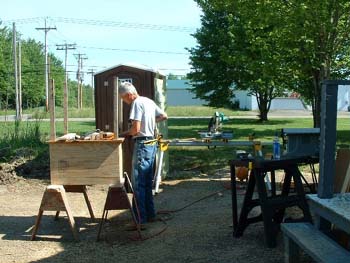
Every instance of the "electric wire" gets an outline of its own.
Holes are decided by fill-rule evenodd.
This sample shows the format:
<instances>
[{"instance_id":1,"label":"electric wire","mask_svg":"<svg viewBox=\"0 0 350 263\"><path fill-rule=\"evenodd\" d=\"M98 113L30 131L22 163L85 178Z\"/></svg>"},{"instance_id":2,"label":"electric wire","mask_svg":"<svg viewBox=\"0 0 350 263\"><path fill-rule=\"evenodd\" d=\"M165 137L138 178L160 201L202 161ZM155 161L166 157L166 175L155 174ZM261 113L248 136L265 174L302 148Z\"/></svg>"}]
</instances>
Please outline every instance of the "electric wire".
<instances>
[{"instance_id":1,"label":"electric wire","mask_svg":"<svg viewBox=\"0 0 350 263\"><path fill-rule=\"evenodd\" d=\"M167 25L157 24L139 23L129 22L115 21L101 20L85 19L77 18L55 17L34 17L32 18L25 18L8 20L4 20L3 23L5 25L9 25L14 22L20 24L36 23L36 22L45 20L46 19L53 23L62 23L75 24L97 26L112 27L116 27L136 29L159 30L164 31L177 32L192 33L197 29L193 27L181 26Z\"/></svg>"}]
</instances>

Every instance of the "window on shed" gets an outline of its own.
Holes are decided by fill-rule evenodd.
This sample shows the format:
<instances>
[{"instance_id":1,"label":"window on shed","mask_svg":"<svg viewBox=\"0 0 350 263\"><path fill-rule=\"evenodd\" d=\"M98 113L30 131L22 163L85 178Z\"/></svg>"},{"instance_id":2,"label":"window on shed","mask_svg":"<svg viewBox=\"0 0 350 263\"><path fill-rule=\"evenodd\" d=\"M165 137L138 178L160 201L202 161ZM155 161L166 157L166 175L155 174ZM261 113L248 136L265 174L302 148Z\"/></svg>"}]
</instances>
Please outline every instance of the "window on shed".
<instances>
[{"instance_id":1,"label":"window on shed","mask_svg":"<svg viewBox=\"0 0 350 263\"><path fill-rule=\"evenodd\" d=\"M124 82L128 82L132 84L133 83L132 78L119 78L119 80L121 83Z\"/></svg>"}]
</instances>

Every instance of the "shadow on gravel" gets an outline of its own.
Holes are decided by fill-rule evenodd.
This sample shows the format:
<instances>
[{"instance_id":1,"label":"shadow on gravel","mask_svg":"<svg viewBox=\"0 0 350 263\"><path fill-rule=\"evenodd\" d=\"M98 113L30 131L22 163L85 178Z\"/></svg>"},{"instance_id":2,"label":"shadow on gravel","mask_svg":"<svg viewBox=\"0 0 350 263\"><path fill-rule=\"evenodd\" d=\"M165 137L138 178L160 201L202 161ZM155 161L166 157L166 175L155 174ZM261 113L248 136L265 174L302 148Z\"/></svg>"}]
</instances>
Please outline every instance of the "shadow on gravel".
<instances>
[{"instance_id":1,"label":"shadow on gravel","mask_svg":"<svg viewBox=\"0 0 350 263\"><path fill-rule=\"evenodd\" d=\"M130 213L126 210L118 214L111 210L108 217L109 221L104 226L100 242L96 242L98 223L92 221L86 217L75 217L79 232L80 242L75 242L66 217L62 215L58 221L54 221L54 212L48 215L44 214L38 233L36 241L30 241L31 229L35 222L36 216L23 217L5 216L0 216L0 232L5 240L27 240L31 243L30 247L37 250L43 251L35 262L108 262L112 261L137 263L146 262L199 262L203 263L222 262L283 262L283 246L282 237L278 236L278 246L274 249L267 249L264 243L264 235L262 222L249 226L243 236L238 239L232 237L232 225L231 192L226 188L229 178L213 176L210 180L203 178L193 178L186 180L178 180L164 181L161 186L162 192L155 196L156 207L161 216L166 216L167 220L146 224L146 230L141 232L145 241L135 241L136 231L125 231L125 225L131 222ZM43 252L53 242L59 242L61 250L56 249L51 246L47 255ZM242 196L239 196L239 205L242 201ZM82 199L81 206L86 209ZM36 212L39 204L35 204Z\"/></svg>"}]
</instances>

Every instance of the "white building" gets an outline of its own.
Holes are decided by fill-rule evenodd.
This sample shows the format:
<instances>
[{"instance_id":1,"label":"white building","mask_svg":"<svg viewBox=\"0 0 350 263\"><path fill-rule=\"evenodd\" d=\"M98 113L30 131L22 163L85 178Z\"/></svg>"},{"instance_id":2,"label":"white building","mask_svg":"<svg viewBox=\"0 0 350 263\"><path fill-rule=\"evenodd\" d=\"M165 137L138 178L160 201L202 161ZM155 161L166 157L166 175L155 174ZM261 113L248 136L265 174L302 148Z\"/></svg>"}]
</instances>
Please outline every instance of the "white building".
<instances>
[{"instance_id":1,"label":"white building","mask_svg":"<svg viewBox=\"0 0 350 263\"><path fill-rule=\"evenodd\" d=\"M189 80L167 80L167 89L166 93L167 97L167 104L170 106L185 106L202 105L207 103L203 100L199 99L195 99L195 94L191 93L189 89L191 89L191 85L189 84ZM299 98L284 97L280 97L272 100L270 110L301 110L308 109L302 102ZM238 90L234 92L235 96L234 100L238 100L240 109L253 110L258 110L258 106L257 101L255 96L248 95L247 91ZM338 91L338 110L343 111L348 111L349 104L350 98L350 86L339 86Z\"/></svg>"},{"instance_id":2,"label":"white building","mask_svg":"<svg viewBox=\"0 0 350 263\"><path fill-rule=\"evenodd\" d=\"M350 86L347 86L342 85L338 86L338 102L337 107L339 111L350 111L349 109L350 95Z\"/></svg>"}]
</instances>

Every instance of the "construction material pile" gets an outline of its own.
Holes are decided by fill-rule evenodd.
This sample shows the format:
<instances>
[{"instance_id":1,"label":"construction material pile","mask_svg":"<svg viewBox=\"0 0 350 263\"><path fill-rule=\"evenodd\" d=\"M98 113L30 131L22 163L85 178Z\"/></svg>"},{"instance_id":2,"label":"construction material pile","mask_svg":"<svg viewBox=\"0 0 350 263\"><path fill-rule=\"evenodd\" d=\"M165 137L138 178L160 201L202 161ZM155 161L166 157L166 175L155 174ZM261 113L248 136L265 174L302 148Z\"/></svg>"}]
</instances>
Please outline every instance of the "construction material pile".
<instances>
[{"instance_id":1,"label":"construction material pile","mask_svg":"<svg viewBox=\"0 0 350 263\"><path fill-rule=\"evenodd\" d=\"M75 133L68 133L62 136L57 138L56 141L70 141L89 140L112 140L116 137L115 136L113 132L105 132L98 129L97 130L84 134L86 135L81 136Z\"/></svg>"}]
</instances>

